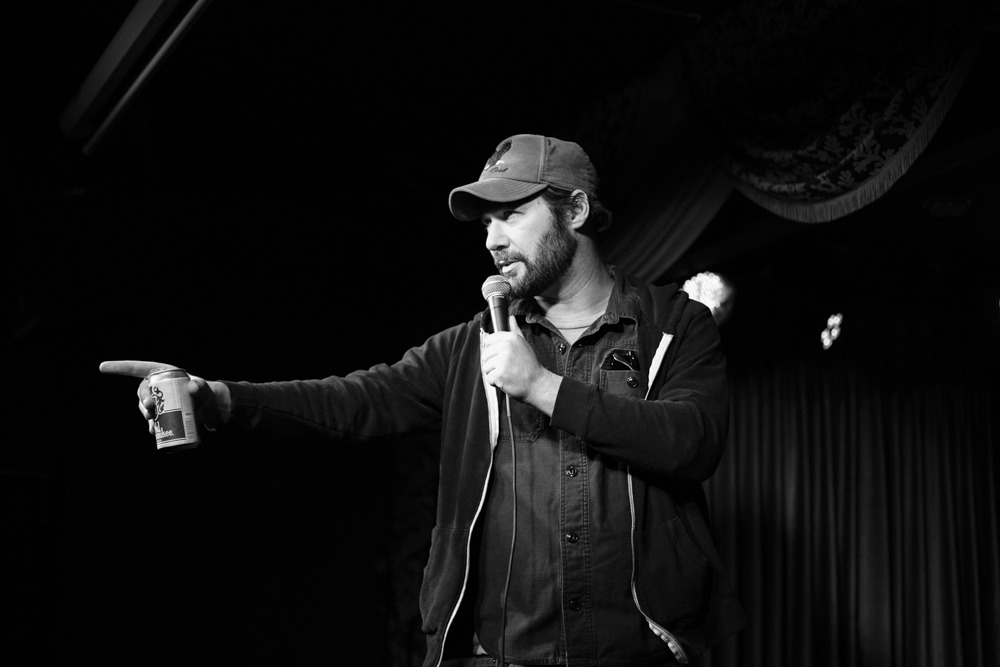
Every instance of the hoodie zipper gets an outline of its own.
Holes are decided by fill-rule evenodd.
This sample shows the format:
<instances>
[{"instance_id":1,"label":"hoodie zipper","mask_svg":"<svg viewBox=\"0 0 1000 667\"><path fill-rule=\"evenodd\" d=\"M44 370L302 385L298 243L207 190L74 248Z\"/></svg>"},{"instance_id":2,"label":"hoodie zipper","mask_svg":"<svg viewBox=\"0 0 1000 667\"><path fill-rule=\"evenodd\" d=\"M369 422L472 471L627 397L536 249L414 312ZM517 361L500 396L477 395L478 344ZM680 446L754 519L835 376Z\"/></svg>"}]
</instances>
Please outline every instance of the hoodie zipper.
<instances>
[{"instance_id":1,"label":"hoodie zipper","mask_svg":"<svg viewBox=\"0 0 1000 667\"><path fill-rule=\"evenodd\" d=\"M668 630L654 621L642 607L639 601L636 585L636 560L635 537L636 522L632 480L630 469L626 467L628 483L629 502L631 515L631 538L632 560L631 591L634 604L646 621L651 631L658 637L665 642L677 661L682 664L687 664L689 659L676 637Z\"/></svg>"},{"instance_id":2,"label":"hoodie zipper","mask_svg":"<svg viewBox=\"0 0 1000 667\"><path fill-rule=\"evenodd\" d=\"M440 654L436 663L436 667L441 665L449 631L460 608L466 592L470 570L471 540L479 517L484 506L494 460L491 454L490 462L477 509L470 526L466 546L465 568L462 585L459 597L445 625L442 637ZM496 402L496 394L483 376L484 387L486 391L490 429L490 439L491 451L497 445L499 433L499 406ZM483 334L481 330L481 347L482 345Z\"/></svg>"},{"instance_id":3,"label":"hoodie zipper","mask_svg":"<svg viewBox=\"0 0 1000 667\"><path fill-rule=\"evenodd\" d=\"M466 551L465 568L462 585L459 597L453 609L445 626L442 637L440 654L435 667L440 667L443 658L444 648L447 642L448 633L461 606L461 604L467 589L470 567L471 542L473 533L484 504L488 487L488 482L492 469L492 456L491 461L487 474L487 484L484 485L479 505L470 527L466 545Z\"/></svg>"},{"instance_id":4,"label":"hoodie zipper","mask_svg":"<svg viewBox=\"0 0 1000 667\"><path fill-rule=\"evenodd\" d=\"M668 630L654 621L642 607L639 601L636 585L636 566L635 537L636 523L632 476L630 471L630 467L626 466L627 480L631 518L631 538L632 560L631 590L633 601L637 609L643 616L652 632L667 644L677 661L682 664L687 664L689 659L676 637ZM644 399L648 400L657 375L668 347L672 341L674 335L665 333L661 338L650 366L647 394Z\"/></svg>"}]
</instances>

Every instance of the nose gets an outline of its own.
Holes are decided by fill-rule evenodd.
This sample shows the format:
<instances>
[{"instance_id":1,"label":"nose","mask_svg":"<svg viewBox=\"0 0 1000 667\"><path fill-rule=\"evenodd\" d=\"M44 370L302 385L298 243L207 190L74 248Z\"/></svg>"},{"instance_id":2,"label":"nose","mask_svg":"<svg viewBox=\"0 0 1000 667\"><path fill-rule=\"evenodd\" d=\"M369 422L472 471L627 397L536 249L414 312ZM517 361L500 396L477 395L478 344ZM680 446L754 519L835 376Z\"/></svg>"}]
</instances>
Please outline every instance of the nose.
<instances>
[{"instance_id":1,"label":"nose","mask_svg":"<svg viewBox=\"0 0 1000 667\"><path fill-rule=\"evenodd\" d=\"M487 234L486 243L487 249L492 252L504 248L509 244L502 224L496 220L491 220L486 225Z\"/></svg>"}]
</instances>

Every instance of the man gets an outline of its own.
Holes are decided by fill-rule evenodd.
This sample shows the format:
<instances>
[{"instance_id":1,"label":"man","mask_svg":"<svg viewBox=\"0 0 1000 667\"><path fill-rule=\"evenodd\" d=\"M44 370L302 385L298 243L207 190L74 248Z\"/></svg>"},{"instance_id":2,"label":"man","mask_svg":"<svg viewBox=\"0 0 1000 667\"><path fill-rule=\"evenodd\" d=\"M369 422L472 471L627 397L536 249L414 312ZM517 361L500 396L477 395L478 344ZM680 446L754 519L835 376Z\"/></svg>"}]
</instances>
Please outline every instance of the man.
<instances>
[{"instance_id":1,"label":"man","mask_svg":"<svg viewBox=\"0 0 1000 667\"><path fill-rule=\"evenodd\" d=\"M320 380L268 383L190 382L203 424L257 434L331 439L384 436L429 427L440 428L442 439L437 517L419 603L429 647L424 665L491 665L653 666L696 663L706 647L741 628L745 618L723 573L707 524L702 482L714 472L726 439L729 409L724 361L717 329L708 309L672 286L656 288L633 281L602 262L595 237L612 217L597 198L597 174L584 150L574 143L536 135L515 135L500 143L476 182L452 190L448 203L455 218L484 224L487 246L513 297L507 326L492 322L489 311L437 334L393 364ZM121 361L102 363L101 371L143 377L163 363ZM140 410L152 420L146 382L140 384Z\"/></svg>"}]
</instances>

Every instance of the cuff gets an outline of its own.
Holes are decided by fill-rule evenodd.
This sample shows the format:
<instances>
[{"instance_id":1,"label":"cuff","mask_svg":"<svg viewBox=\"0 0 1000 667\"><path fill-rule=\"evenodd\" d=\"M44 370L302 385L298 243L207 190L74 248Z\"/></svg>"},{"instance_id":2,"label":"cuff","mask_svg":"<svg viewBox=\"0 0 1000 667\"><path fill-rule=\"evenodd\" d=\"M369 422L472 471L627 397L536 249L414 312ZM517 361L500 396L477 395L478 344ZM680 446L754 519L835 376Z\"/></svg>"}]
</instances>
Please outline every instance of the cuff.
<instances>
[{"instance_id":1,"label":"cuff","mask_svg":"<svg viewBox=\"0 0 1000 667\"><path fill-rule=\"evenodd\" d=\"M221 381L228 389L230 393L230 416L226 426L242 431L249 431L257 424L258 406L255 393L250 383L240 382Z\"/></svg>"},{"instance_id":2,"label":"cuff","mask_svg":"<svg viewBox=\"0 0 1000 667\"><path fill-rule=\"evenodd\" d=\"M596 387L575 379L563 378L556 399L551 418L551 425L571 433L582 439L586 439L587 420L591 406L597 391Z\"/></svg>"}]
</instances>

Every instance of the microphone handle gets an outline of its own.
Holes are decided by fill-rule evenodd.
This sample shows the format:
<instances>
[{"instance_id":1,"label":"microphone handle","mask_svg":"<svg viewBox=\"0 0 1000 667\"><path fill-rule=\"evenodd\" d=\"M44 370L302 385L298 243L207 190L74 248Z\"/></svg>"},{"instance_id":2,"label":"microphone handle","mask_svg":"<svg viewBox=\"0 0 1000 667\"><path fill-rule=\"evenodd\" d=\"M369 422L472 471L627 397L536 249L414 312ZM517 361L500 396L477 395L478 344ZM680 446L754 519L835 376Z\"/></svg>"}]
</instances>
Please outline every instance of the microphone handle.
<instances>
[{"instance_id":1,"label":"microphone handle","mask_svg":"<svg viewBox=\"0 0 1000 667\"><path fill-rule=\"evenodd\" d=\"M509 331L508 312L508 301L503 295L494 295L489 298L489 302L494 332L505 331Z\"/></svg>"}]
</instances>

